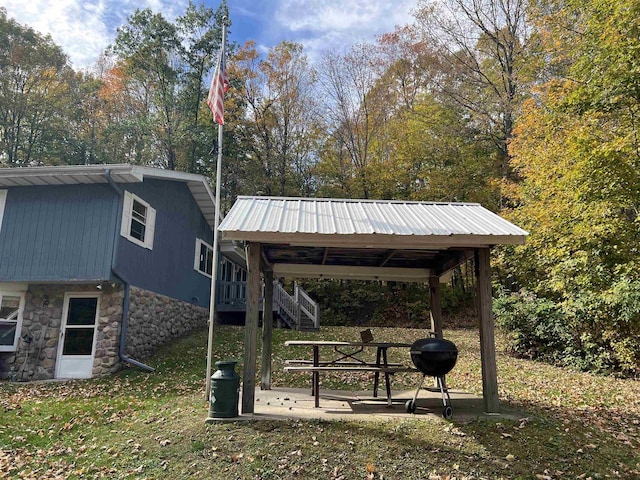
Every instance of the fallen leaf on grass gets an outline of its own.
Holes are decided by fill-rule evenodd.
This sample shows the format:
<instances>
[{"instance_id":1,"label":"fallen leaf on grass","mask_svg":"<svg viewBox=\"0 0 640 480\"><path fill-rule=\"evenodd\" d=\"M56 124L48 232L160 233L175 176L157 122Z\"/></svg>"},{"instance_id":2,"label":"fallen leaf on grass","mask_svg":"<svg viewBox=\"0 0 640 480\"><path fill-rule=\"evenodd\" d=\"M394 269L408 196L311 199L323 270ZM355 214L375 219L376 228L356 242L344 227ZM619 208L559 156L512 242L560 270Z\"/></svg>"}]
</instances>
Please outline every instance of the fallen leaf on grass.
<instances>
[{"instance_id":1,"label":"fallen leaf on grass","mask_svg":"<svg viewBox=\"0 0 640 480\"><path fill-rule=\"evenodd\" d=\"M232 454L231 456L231 460L235 463L239 462L244 456L244 454L243 453L239 453L237 454Z\"/></svg>"},{"instance_id":2,"label":"fallen leaf on grass","mask_svg":"<svg viewBox=\"0 0 640 480\"><path fill-rule=\"evenodd\" d=\"M445 431L457 436L464 437L466 436L466 433L462 431L456 427L448 426L450 427L445 428Z\"/></svg>"}]
</instances>

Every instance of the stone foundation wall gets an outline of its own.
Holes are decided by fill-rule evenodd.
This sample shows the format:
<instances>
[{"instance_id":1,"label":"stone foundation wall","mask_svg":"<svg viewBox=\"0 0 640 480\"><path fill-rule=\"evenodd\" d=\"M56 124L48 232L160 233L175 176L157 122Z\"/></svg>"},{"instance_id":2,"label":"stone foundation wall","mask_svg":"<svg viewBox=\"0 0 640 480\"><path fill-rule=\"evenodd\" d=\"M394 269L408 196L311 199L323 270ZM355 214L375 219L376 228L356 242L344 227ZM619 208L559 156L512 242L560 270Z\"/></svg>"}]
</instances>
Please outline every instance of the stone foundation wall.
<instances>
[{"instance_id":1,"label":"stone foundation wall","mask_svg":"<svg viewBox=\"0 0 640 480\"><path fill-rule=\"evenodd\" d=\"M0 378L11 378L18 381L40 380L54 378L65 293L71 292L100 294L100 307L97 330L96 345L96 352L93 370L93 376L106 374L116 371L119 365L118 346L122 308L123 288L103 283L103 290L96 289L96 283L85 285L30 284L26 293L21 335L16 352L0 352ZM26 342L25 337L31 337L31 342Z\"/></svg>"},{"instance_id":2,"label":"stone foundation wall","mask_svg":"<svg viewBox=\"0 0 640 480\"><path fill-rule=\"evenodd\" d=\"M100 306L97 329L95 356L92 374L98 376L114 373L121 368L119 348L124 290L123 285L103 283L101 289L96 289L96 283L86 285L38 284L29 285L26 295L21 335L16 352L0 352L0 379L8 378L19 381L54 379L65 293L95 293L100 295ZM196 328L206 326L209 314L207 309L141 289L132 286L130 291L129 316L126 353L133 359L139 360L149 356L157 347L183 335ZM31 342L24 341L25 336L31 337Z\"/></svg>"},{"instance_id":3,"label":"stone foundation wall","mask_svg":"<svg viewBox=\"0 0 640 480\"><path fill-rule=\"evenodd\" d=\"M208 309L177 300L135 287L131 287L129 306L129 320L127 332L127 344L126 353L132 358L137 360L147 357L158 347L193 330L207 325L209 314Z\"/></svg>"}]
</instances>

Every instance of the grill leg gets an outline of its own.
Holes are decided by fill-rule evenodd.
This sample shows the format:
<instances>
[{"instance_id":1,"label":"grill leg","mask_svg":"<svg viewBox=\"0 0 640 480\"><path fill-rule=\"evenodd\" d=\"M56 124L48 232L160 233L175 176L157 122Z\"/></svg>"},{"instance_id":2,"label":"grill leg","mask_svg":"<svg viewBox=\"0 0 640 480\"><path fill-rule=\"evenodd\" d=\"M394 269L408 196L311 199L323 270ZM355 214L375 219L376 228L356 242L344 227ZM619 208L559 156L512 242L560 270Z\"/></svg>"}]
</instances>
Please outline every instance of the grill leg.
<instances>
[{"instance_id":1,"label":"grill leg","mask_svg":"<svg viewBox=\"0 0 640 480\"><path fill-rule=\"evenodd\" d=\"M443 417L446 419L450 419L452 415L453 411L451 405L451 401L450 396L448 390L445 386L445 380L444 376L438 376L437 379L438 385L442 396L443 406Z\"/></svg>"},{"instance_id":2,"label":"grill leg","mask_svg":"<svg viewBox=\"0 0 640 480\"><path fill-rule=\"evenodd\" d=\"M448 404L447 400L449 397L448 392L447 390L445 394L445 391L443 377L437 377L437 382L441 393L443 404L445 408ZM449 399L449 403L450 403L450 399Z\"/></svg>"},{"instance_id":3,"label":"grill leg","mask_svg":"<svg viewBox=\"0 0 640 480\"><path fill-rule=\"evenodd\" d=\"M425 380L426 376L423 375L423 376L419 385L414 395L413 402L415 403Z\"/></svg>"},{"instance_id":4,"label":"grill leg","mask_svg":"<svg viewBox=\"0 0 640 480\"><path fill-rule=\"evenodd\" d=\"M405 410L409 413L414 413L416 409L416 401L423 384L426 377L424 374L419 385L414 395L413 399L408 400L405 404Z\"/></svg>"}]
</instances>

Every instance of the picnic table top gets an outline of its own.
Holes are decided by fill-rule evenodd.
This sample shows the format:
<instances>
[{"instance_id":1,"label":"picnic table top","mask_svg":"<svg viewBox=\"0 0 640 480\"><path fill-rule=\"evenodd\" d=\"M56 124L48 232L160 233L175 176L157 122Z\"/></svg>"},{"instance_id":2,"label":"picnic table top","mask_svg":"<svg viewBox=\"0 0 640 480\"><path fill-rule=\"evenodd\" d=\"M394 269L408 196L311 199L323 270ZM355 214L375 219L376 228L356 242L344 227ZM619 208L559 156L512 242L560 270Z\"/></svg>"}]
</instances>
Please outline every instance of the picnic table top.
<instances>
[{"instance_id":1,"label":"picnic table top","mask_svg":"<svg viewBox=\"0 0 640 480\"><path fill-rule=\"evenodd\" d=\"M408 343L388 342L373 342L351 341L316 340L290 340L285 342L285 346L331 346L336 347L341 346L364 347L389 348L409 348L412 344Z\"/></svg>"}]
</instances>

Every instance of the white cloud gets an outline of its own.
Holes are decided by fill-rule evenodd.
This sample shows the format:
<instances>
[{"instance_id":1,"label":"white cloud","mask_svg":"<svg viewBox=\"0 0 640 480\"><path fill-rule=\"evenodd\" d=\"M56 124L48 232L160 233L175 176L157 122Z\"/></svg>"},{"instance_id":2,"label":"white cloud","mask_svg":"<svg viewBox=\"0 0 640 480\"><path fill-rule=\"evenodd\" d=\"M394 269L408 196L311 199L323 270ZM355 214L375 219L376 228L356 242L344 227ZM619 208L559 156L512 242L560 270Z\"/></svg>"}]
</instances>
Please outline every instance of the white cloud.
<instances>
[{"instance_id":1,"label":"white cloud","mask_svg":"<svg viewBox=\"0 0 640 480\"><path fill-rule=\"evenodd\" d=\"M0 5L6 8L8 16L15 19L20 24L28 26L43 34L50 34L54 42L61 47L69 55L71 62L75 68L91 67L103 51L115 38L116 30L135 9L150 7L154 11L162 11L167 18L173 19L178 14L184 11L184 2L167 0L95 0L91 1L81 0L0 0Z\"/></svg>"},{"instance_id":2,"label":"white cloud","mask_svg":"<svg viewBox=\"0 0 640 480\"><path fill-rule=\"evenodd\" d=\"M373 41L377 35L392 31L396 25L403 25L412 21L411 10L419 0L377 0L227 0L232 16L232 40L242 44L249 39L254 39L262 52L284 40L303 43L306 53L312 62L319 58L324 51L339 49L357 42ZM75 68L91 67L106 47L114 41L117 27L121 26L136 9L149 7L155 12L160 12L171 21L184 12L188 0L0 0L0 6L5 7L9 16L23 25L27 25L44 34L50 34L55 42L68 54ZM208 6L217 9L220 0L204 0Z\"/></svg>"},{"instance_id":3,"label":"white cloud","mask_svg":"<svg viewBox=\"0 0 640 480\"><path fill-rule=\"evenodd\" d=\"M348 31L363 32L375 30L380 26L389 24L389 20L395 16L407 14L399 10L403 7L387 5L381 2L372 2L368 0L333 1L287 0L279 3L279 8L276 14L276 19L283 25L294 31L301 30L306 30L318 32L337 31Z\"/></svg>"},{"instance_id":4,"label":"white cloud","mask_svg":"<svg viewBox=\"0 0 640 480\"><path fill-rule=\"evenodd\" d=\"M282 0L277 3L275 19L283 30L289 30L293 36L297 37L296 41L302 43L308 56L312 59L319 57L323 51L338 49L360 42L373 41L377 36L394 30L395 26L404 25L412 21L411 11L418 4L417 0L380 1L362 0L325 0L321 2L314 0Z\"/></svg>"}]
</instances>

